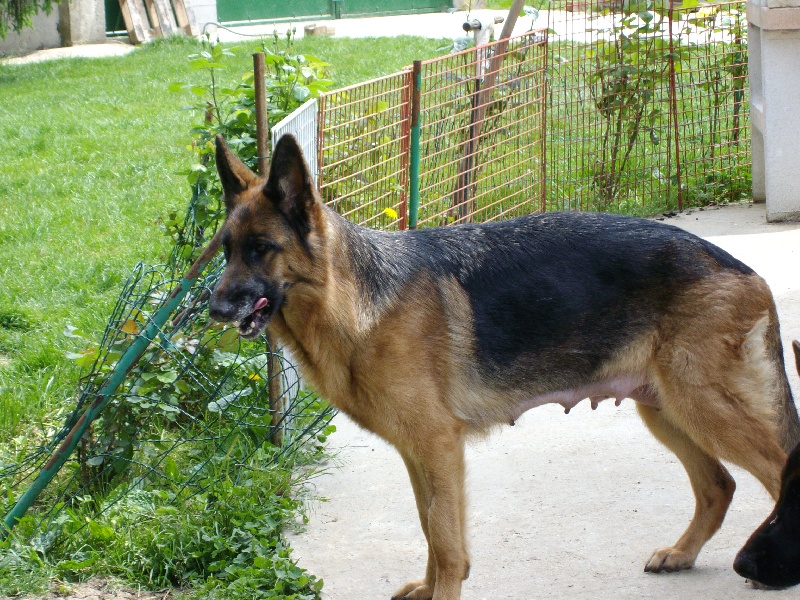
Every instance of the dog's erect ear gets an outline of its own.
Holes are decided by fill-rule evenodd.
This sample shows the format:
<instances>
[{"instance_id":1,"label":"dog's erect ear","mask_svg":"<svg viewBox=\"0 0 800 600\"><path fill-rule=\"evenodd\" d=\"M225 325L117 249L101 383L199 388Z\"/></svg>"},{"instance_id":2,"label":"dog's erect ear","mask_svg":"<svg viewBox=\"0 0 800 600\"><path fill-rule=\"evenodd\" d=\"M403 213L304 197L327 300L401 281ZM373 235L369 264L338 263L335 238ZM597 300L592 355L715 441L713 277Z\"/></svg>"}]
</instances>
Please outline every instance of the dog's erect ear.
<instances>
[{"instance_id":1,"label":"dog's erect ear","mask_svg":"<svg viewBox=\"0 0 800 600\"><path fill-rule=\"evenodd\" d=\"M238 195L254 182L258 180L257 175L250 170L243 162L230 151L222 135L218 134L216 138L216 164L224 194L225 205L228 211L233 210Z\"/></svg>"},{"instance_id":2,"label":"dog's erect ear","mask_svg":"<svg viewBox=\"0 0 800 600\"><path fill-rule=\"evenodd\" d=\"M314 202L313 182L299 145L294 137L287 134L280 138L273 153L271 164L270 173L264 190L267 197L271 200L293 228L303 241L310 230L310 218L309 211Z\"/></svg>"}]
</instances>

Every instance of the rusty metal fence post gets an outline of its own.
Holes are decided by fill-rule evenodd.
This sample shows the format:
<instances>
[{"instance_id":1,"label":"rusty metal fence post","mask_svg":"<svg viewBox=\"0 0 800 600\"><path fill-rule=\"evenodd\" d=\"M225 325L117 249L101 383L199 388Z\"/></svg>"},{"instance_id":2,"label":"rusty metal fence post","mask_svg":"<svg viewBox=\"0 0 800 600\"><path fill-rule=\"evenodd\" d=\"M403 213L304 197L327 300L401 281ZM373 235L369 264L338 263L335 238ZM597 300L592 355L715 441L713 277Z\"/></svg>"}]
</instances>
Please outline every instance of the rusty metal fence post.
<instances>
[{"instance_id":1,"label":"rusty metal fence post","mask_svg":"<svg viewBox=\"0 0 800 600\"><path fill-rule=\"evenodd\" d=\"M268 173L268 160L269 136L266 100L265 57L263 52L253 53L255 104L257 134L258 172L261 177L266 177ZM270 350L270 356L267 371L269 382L268 386L269 404L272 431L271 442L276 446L282 446L283 434L280 425L283 418L282 400L283 394L282 385L278 375L281 369L275 337L267 330L265 334Z\"/></svg>"},{"instance_id":2,"label":"rusty metal fence post","mask_svg":"<svg viewBox=\"0 0 800 600\"><path fill-rule=\"evenodd\" d=\"M677 92L675 58L675 50L673 30L674 14L674 0L669 0L668 17L669 53L668 57L669 77L669 108L674 135L675 154L674 158L675 162L677 193L678 210L682 211L684 206L681 172L680 133L678 119Z\"/></svg>"}]
</instances>

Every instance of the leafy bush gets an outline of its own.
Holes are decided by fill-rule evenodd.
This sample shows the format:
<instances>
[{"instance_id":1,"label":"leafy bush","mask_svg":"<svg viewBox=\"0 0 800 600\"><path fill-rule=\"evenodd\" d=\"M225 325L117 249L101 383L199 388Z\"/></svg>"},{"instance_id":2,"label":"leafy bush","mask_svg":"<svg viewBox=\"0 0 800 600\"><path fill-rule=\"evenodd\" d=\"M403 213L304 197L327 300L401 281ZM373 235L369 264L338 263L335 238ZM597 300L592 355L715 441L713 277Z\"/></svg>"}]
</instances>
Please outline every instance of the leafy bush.
<instances>
[{"instance_id":1,"label":"leafy bush","mask_svg":"<svg viewBox=\"0 0 800 600\"><path fill-rule=\"evenodd\" d=\"M14 581L21 589L29 589L45 565L49 574L68 581L99 575L119 577L151 589L175 586L193 588L189 596L239 599L311 600L319 597L323 582L295 564L280 534L284 524L298 512L300 504L288 494L295 484L289 471L259 469L258 465L265 457L255 457L250 463L239 467L248 471L248 477L235 484L221 472L206 493L183 500L164 490L142 490L130 492L121 499L110 497L99 513L92 497L78 498L61 513L46 533L36 535L34 517L27 517L18 525L12 543L0 548L0 588L14 594ZM31 544L20 542L32 534Z\"/></svg>"},{"instance_id":2,"label":"leafy bush","mask_svg":"<svg viewBox=\"0 0 800 600\"><path fill-rule=\"evenodd\" d=\"M219 224L223 216L222 192L214 164L214 140L217 134L222 134L233 151L252 169L256 171L257 161L255 99L252 71L244 73L239 84L234 87L223 87L218 84L218 72L226 68L226 58L234 56L234 50L225 48L217 43L210 43L202 52L189 56L189 66L192 71L208 72L208 84L173 83L170 87L172 92L190 91L196 100L187 108L195 113L197 120L191 131L192 137L191 148L195 154L196 162L186 176L200 201L196 203L193 226L187 229L177 213L172 213L163 221L166 231L174 240L181 258L190 263ZM262 41L261 48L265 55L266 97L268 121L270 128L310 98L316 97L330 87L333 82L326 77L328 64L314 57L296 52L294 44L294 30L289 30L284 38L274 34L271 46Z\"/></svg>"}]
</instances>

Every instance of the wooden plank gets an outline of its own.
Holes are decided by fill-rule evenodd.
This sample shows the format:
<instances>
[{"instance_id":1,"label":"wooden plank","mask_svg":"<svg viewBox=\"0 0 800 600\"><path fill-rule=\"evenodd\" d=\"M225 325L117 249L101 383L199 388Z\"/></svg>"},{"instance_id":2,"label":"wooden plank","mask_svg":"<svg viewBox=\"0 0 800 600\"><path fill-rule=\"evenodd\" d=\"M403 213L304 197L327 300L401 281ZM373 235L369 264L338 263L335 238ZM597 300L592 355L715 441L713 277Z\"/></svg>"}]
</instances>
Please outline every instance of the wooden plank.
<instances>
[{"instance_id":1,"label":"wooden plank","mask_svg":"<svg viewBox=\"0 0 800 600\"><path fill-rule=\"evenodd\" d=\"M179 29L183 34L192 36L200 33L197 29L197 24L193 13L188 12L184 0L173 0L172 3L177 24Z\"/></svg>"},{"instance_id":2,"label":"wooden plank","mask_svg":"<svg viewBox=\"0 0 800 600\"><path fill-rule=\"evenodd\" d=\"M119 2L123 17L130 39L133 44L139 44L150 41L157 36L157 32L153 30L148 20L141 0L119 0Z\"/></svg>"},{"instance_id":3,"label":"wooden plank","mask_svg":"<svg viewBox=\"0 0 800 600\"><path fill-rule=\"evenodd\" d=\"M190 35L196 35L197 25L192 13L188 11L183 0L123 0L119 0L125 25L132 42L136 44L144 43L158 37L181 34Z\"/></svg>"},{"instance_id":4,"label":"wooden plank","mask_svg":"<svg viewBox=\"0 0 800 600\"><path fill-rule=\"evenodd\" d=\"M144 0L144 4L152 28L154 32L155 37L163 37L163 31L161 30L160 23L156 9L153 0Z\"/></svg>"},{"instance_id":5,"label":"wooden plank","mask_svg":"<svg viewBox=\"0 0 800 600\"><path fill-rule=\"evenodd\" d=\"M153 5L163 37L179 34L178 28L172 8L169 0L149 0Z\"/></svg>"}]
</instances>

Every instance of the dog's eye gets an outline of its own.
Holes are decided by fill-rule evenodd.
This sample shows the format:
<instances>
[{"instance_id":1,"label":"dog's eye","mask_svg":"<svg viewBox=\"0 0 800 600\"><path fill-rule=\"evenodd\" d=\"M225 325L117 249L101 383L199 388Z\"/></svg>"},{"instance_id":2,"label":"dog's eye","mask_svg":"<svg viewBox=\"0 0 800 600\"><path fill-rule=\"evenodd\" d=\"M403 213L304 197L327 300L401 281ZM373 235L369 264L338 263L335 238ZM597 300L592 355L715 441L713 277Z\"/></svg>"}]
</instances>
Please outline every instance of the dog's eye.
<instances>
[{"instance_id":1,"label":"dog's eye","mask_svg":"<svg viewBox=\"0 0 800 600\"><path fill-rule=\"evenodd\" d=\"M276 247L274 245L267 242L256 242L253 246L253 251L258 254L263 255Z\"/></svg>"},{"instance_id":2,"label":"dog's eye","mask_svg":"<svg viewBox=\"0 0 800 600\"><path fill-rule=\"evenodd\" d=\"M260 258L269 253L278 250L278 246L270 241L262 240L252 240L249 246L250 255L254 258Z\"/></svg>"}]
</instances>

